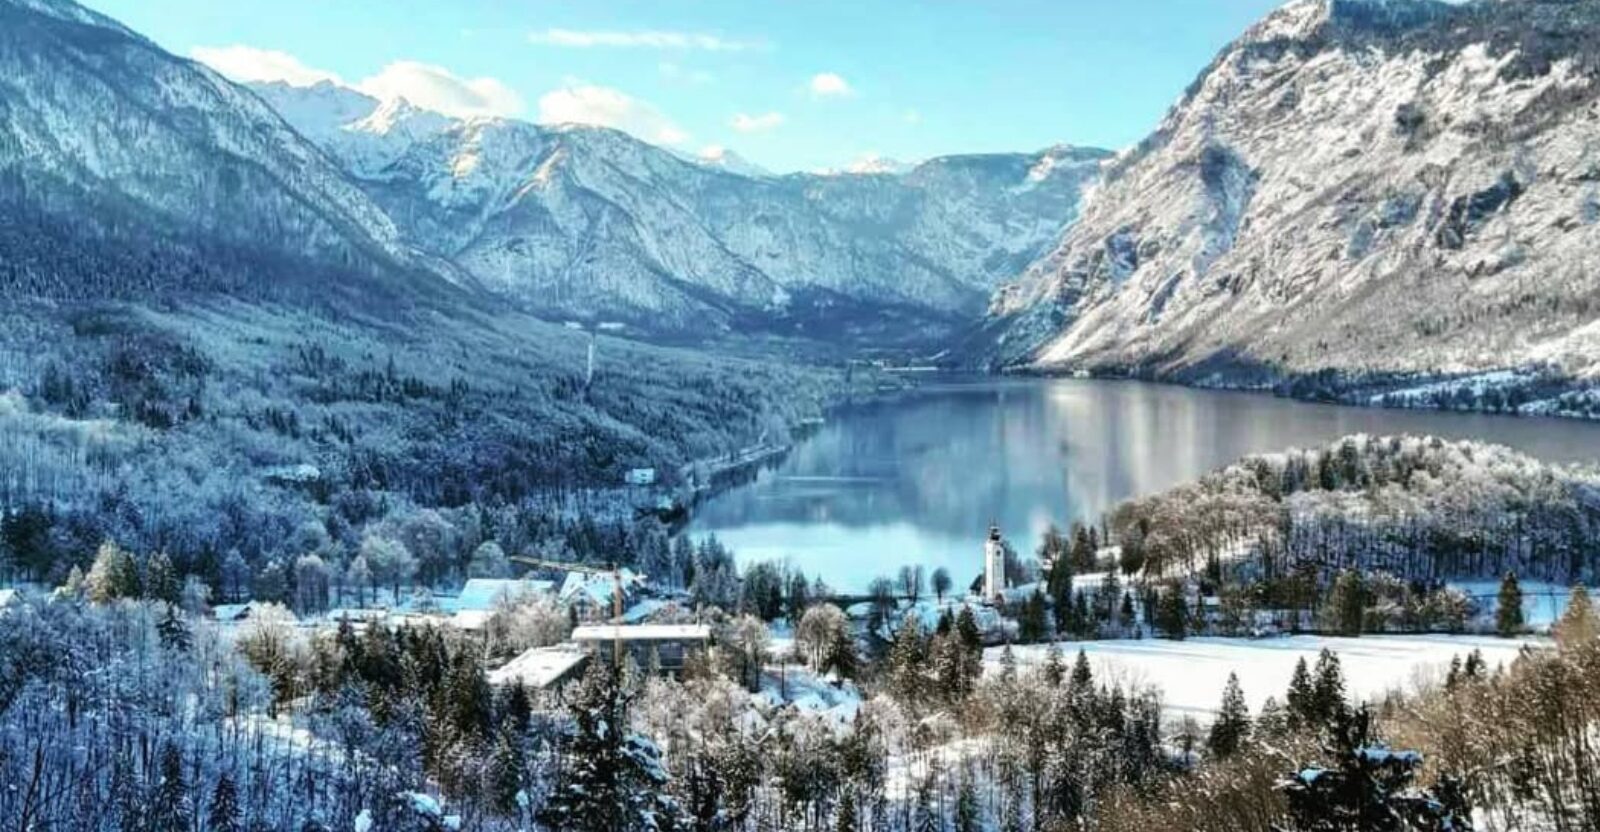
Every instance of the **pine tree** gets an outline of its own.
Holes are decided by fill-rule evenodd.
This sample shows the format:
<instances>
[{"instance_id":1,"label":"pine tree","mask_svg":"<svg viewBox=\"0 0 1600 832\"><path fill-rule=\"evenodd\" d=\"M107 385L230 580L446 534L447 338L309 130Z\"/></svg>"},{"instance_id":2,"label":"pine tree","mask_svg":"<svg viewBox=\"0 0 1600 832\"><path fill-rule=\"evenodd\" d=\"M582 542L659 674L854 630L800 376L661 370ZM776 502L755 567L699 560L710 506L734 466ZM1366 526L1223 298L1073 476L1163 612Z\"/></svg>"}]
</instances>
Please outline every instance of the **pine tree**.
<instances>
[{"instance_id":1,"label":"pine tree","mask_svg":"<svg viewBox=\"0 0 1600 832\"><path fill-rule=\"evenodd\" d=\"M180 652L187 652L192 644L192 638L189 626L183 617L178 612L178 608L175 604L167 603L164 615L157 627L162 645L168 649Z\"/></svg>"},{"instance_id":2,"label":"pine tree","mask_svg":"<svg viewBox=\"0 0 1600 832\"><path fill-rule=\"evenodd\" d=\"M1319 655L1315 670L1315 677L1312 700L1312 710L1316 722L1320 724L1329 724L1346 710L1345 695L1345 684L1339 659L1333 651L1324 648Z\"/></svg>"},{"instance_id":3,"label":"pine tree","mask_svg":"<svg viewBox=\"0 0 1600 832\"><path fill-rule=\"evenodd\" d=\"M1093 677L1089 662L1085 652L1081 647L1075 659L1070 679L1070 687L1074 690L1080 692L1087 691L1092 687Z\"/></svg>"},{"instance_id":4,"label":"pine tree","mask_svg":"<svg viewBox=\"0 0 1600 832\"><path fill-rule=\"evenodd\" d=\"M1249 735L1251 724L1247 707L1236 673L1230 673L1224 692L1220 710L1210 729L1207 745L1209 751L1217 758L1224 759L1237 752Z\"/></svg>"},{"instance_id":5,"label":"pine tree","mask_svg":"<svg viewBox=\"0 0 1600 832\"><path fill-rule=\"evenodd\" d=\"M1367 590L1360 572L1352 569L1342 572L1335 582L1328 599L1328 613L1335 630L1343 636L1359 636L1363 630Z\"/></svg>"},{"instance_id":6,"label":"pine tree","mask_svg":"<svg viewBox=\"0 0 1600 832\"><path fill-rule=\"evenodd\" d=\"M1172 583L1160 596L1157 609L1157 623L1167 637L1174 640L1186 639L1188 611L1181 587Z\"/></svg>"},{"instance_id":7,"label":"pine tree","mask_svg":"<svg viewBox=\"0 0 1600 832\"><path fill-rule=\"evenodd\" d=\"M192 807L184 778L182 756L175 745L168 743L163 748L159 764L160 778L153 799L149 816L151 832L186 832L190 827L192 816Z\"/></svg>"},{"instance_id":8,"label":"pine tree","mask_svg":"<svg viewBox=\"0 0 1600 832\"><path fill-rule=\"evenodd\" d=\"M1342 711L1329 727L1328 763L1304 768L1281 781L1279 787L1288 802L1290 824L1282 828L1287 832L1341 832L1346 829L1367 832L1393 832L1471 830L1471 808L1459 780L1446 774L1432 790L1418 790L1411 785L1422 766L1422 756L1414 752L1395 751L1374 742L1370 732L1370 716L1365 708Z\"/></svg>"},{"instance_id":9,"label":"pine tree","mask_svg":"<svg viewBox=\"0 0 1600 832\"><path fill-rule=\"evenodd\" d=\"M1297 661L1286 695L1288 721L1291 728L1299 729L1317 723L1315 693L1307 663L1303 655Z\"/></svg>"},{"instance_id":10,"label":"pine tree","mask_svg":"<svg viewBox=\"0 0 1600 832\"><path fill-rule=\"evenodd\" d=\"M1017 677L1017 666L1015 657L1010 644L1008 643L1004 646L1000 659L1000 677L1003 682L1010 683L1015 681Z\"/></svg>"},{"instance_id":11,"label":"pine tree","mask_svg":"<svg viewBox=\"0 0 1600 832\"><path fill-rule=\"evenodd\" d=\"M525 762L521 741L507 732L500 732L496 741L491 769L493 781L491 793L494 805L503 815L514 815L520 809L523 796L523 782Z\"/></svg>"},{"instance_id":12,"label":"pine tree","mask_svg":"<svg viewBox=\"0 0 1600 832\"><path fill-rule=\"evenodd\" d=\"M658 750L648 739L627 731L630 697L623 689L617 672L608 662L593 662L567 707L574 724L562 747L562 765L555 787L540 815L540 821L551 828L581 832L642 832L675 827L678 805L663 793L667 778Z\"/></svg>"},{"instance_id":13,"label":"pine tree","mask_svg":"<svg viewBox=\"0 0 1600 832\"><path fill-rule=\"evenodd\" d=\"M159 552L149 557L145 571L145 579L143 583L144 597L172 604L181 602L182 581L168 556L164 553Z\"/></svg>"},{"instance_id":14,"label":"pine tree","mask_svg":"<svg viewBox=\"0 0 1600 832\"><path fill-rule=\"evenodd\" d=\"M1507 572L1502 581L1498 596L1498 604L1496 612L1497 631L1501 637L1511 638L1523 630L1524 622L1522 607L1522 594L1516 575L1512 572Z\"/></svg>"},{"instance_id":15,"label":"pine tree","mask_svg":"<svg viewBox=\"0 0 1600 832\"><path fill-rule=\"evenodd\" d=\"M1044 663L1042 667L1042 676L1046 684L1053 688L1061 685L1065 674L1061 651L1057 643L1051 642L1048 646Z\"/></svg>"},{"instance_id":16,"label":"pine tree","mask_svg":"<svg viewBox=\"0 0 1600 832\"><path fill-rule=\"evenodd\" d=\"M213 792L208 809L206 828L207 832L241 832L240 810L236 788L232 779L228 774L224 773L220 777Z\"/></svg>"},{"instance_id":17,"label":"pine tree","mask_svg":"<svg viewBox=\"0 0 1600 832\"><path fill-rule=\"evenodd\" d=\"M913 612L907 612L895 632L889 655L889 669L891 684L897 698L904 703L913 704L921 701L924 694L926 650L919 622Z\"/></svg>"}]
</instances>

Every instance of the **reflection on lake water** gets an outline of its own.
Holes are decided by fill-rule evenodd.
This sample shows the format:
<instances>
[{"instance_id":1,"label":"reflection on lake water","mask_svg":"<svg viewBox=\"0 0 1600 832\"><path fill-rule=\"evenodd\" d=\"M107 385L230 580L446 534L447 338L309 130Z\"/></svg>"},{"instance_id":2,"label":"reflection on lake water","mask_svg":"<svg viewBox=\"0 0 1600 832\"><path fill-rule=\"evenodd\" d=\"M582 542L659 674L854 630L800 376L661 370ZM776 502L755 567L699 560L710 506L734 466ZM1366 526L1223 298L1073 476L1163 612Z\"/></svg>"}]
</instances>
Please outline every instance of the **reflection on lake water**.
<instances>
[{"instance_id":1,"label":"reflection on lake water","mask_svg":"<svg viewBox=\"0 0 1600 832\"><path fill-rule=\"evenodd\" d=\"M1341 435L1411 433L1497 441L1550 461L1600 461L1600 425L1575 421L1316 405L1256 395L1130 382L1069 379L989 379L931 385L907 399L861 407L841 414L755 481L702 504L689 530L696 535L714 533L733 548L741 563L784 559L837 588L860 589L875 575L891 575L906 563L948 567L959 587L978 573L983 530L994 520L1020 551L1030 552L1046 525L1093 518L1125 498L1163 490L1247 454L1324 443Z\"/></svg>"}]
</instances>

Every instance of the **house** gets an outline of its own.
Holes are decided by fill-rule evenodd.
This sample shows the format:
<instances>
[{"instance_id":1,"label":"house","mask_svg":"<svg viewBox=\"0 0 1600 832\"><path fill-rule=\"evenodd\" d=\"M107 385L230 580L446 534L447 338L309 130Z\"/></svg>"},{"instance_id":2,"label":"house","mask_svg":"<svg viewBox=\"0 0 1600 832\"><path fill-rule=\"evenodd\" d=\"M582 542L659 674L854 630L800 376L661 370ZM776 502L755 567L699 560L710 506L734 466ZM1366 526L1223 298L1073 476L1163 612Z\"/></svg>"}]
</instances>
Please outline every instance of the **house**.
<instances>
[{"instance_id":1,"label":"house","mask_svg":"<svg viewBox=\"0 0 1600 832\"><path fill-rule=\"evenodd\" d=\"M456 598L445 598L441 606L444 610L457 613L469 611L491 612L500 599L528 594L551 594L555 587L554 582L549 580L473 578L467 581Z\"/></svg>"},{"instance_id":2,"label":"house","mask_svg":"<svg viewBox=\"0 0 1600 832\"><path fill-rule=\"evenodd\" d=\"M530 689L546 690L558 687L578 677L591 657L591 653L574 644L565 644L556 646L533 648L524 652L503 666L488 673L487 678L491 685L508 685L520 682Z\"/></svg>"},{"instance_id":3,"label":"house","mask_svg":"<svg viewBox=\"0 0 1600 832\"><path fill-rule=\"evenodd\" d=\"M17 591L13 589L0 589L0 614L3 614L6 609L19 600Z\"/></svg>"},{"instance_id":4,"label":"house","mask_svg":"<svg viewBox=\"0 0 1600 832\"><path fill-rule=\"evenodd\" d=\"M649 486L655 484L657 480L656 468L635 468L629 470L625 476L625 480L626 484L634 486Z\"/></svg>"},{"instance_id":5,"label":"house","mask_svg":"<svg viewBox=\"0 0 1600 832\"><path fill-rule=\"evenodd\" d=\"M571 641L593 654L603 651L609 655L618 642L639 667L646 668L657 662L662 674L675 677L681 674L685 661L692 653L703 652L711 646L711 628L707 625L667 625L655 624L633 625L598 624L576 627L571 636Z\"/></svg>"},{"instance_id":6,"label":"house","mask_svg":"<svg viewBox=\"0 0 1600 832\"><path fill-rule=\"evenodd\" d=\"M625 568L615 576L608 572L583 573L579 572L568 572L557 597L561 603L576 610L579 617L583 619L609 617L613 611L613 597L620 582L623 595L622 605L626 606L643 585L645 577Z\"/></svg>"}]
</instances>

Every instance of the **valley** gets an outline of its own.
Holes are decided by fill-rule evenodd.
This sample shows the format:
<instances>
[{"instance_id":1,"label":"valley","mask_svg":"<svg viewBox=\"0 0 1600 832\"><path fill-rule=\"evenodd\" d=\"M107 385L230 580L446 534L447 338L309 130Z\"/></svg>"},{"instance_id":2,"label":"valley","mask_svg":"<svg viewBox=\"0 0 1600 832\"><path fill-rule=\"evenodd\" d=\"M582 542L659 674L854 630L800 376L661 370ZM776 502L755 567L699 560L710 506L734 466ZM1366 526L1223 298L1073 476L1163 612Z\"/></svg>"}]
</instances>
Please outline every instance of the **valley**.
<instances>
[{"instance_id":1,"label":"valley","mask_svg":"<svg viewBox=\"0 0 1600 832\"><path fill-rule=\"evenodd\" d=\"M195 9L167 0L121 10L160 29L146 34L73 0L0 0L0 827L28 832L768 832L1117 832L1152 829L1276 832L1563 832L1600 827L1600 625L1586 587L1600 580L1600 147L1600 0L1290 0L1231 37L1144 138L1113 151L1067 142L1150 123L1093 101L1170 94L1165 53L1243 8L1174 3L1083 8L926 6L865 47L873 5L742 8L712 29L622 28L605 5L527 10L496 4ZM882 142L931 152L808 167L798 160ZM337 47L310 59L195 32ZM608 82L677 102L671 116ZM818 40L770 40L827 20Z\"/></svg>"}]
</instances>

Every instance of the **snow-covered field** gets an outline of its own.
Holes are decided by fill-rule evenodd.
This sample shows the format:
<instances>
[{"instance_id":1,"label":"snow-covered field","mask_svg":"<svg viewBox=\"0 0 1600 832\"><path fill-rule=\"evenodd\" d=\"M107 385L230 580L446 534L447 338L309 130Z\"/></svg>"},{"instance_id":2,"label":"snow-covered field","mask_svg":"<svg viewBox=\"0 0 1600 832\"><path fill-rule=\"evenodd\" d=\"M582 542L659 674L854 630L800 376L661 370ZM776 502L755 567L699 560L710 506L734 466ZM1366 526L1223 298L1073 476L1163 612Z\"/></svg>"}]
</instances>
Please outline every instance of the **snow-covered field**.
<instances>
[{"instance_id":1,"label":"snow-covered field","mask_svg":"<svg viewBox=\"0 0 1600 832\"><path fill-rule=\"evenodd\" d=\"M1081 647L1087 655L1098 680L1114 679L1161 688L1167 713L1207 718L1218 707L1229 672L1236 672L1253 714L1270 695L1281 702L1297 661L1303 657L1312 667L1324 646L1338 654L1346 679L1348 694L1356 700L1376 696L1389 689L1409 689L1415 680L1443 673L1453 656L1479 649L1490 667L1512 661L1523 643L1546 644L1540 639L1514 640L1474 636L1421 635L1417 636L1372 636L1357 638L1303 636L1263 639L1194 638L1182 642L1157 639L1060 643L1065 662L1069 665ZM1047 649L1044 645L1013 646L1019 669L1043 661ZM992 673L998 666L1003 647L985 650L986 669Z\"/></svg>"}]
</instances>

